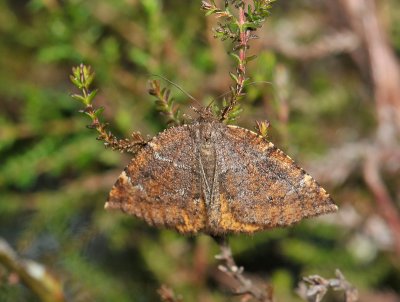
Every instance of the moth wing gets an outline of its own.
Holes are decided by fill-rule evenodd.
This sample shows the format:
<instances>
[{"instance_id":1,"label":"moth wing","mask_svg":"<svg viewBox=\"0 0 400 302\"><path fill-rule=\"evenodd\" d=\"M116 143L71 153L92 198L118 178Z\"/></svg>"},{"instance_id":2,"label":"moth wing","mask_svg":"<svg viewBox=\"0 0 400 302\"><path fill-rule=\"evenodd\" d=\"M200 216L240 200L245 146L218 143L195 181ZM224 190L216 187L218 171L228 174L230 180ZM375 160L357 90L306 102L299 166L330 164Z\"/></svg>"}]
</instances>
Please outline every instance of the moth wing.
<instances>
[{"instance_id":1,"label":"moth wing","mask_svg":"<svg viewBox=\"0 0 400 302\"><path fill-rule=\"evenodd\" d=\"M235 231L249 233L259 230L283 226L288 226L305 218L337 211L337 207L326 191L308 174L301 168L296 165L292 159L272 144L253 132L236 126L228 126L222 137L220 153L220 158L224 159L221 165L220 184L221 199L228 206L227 211L235 222L229 222L239 229Z\"/></svg>"},{"instance_id":2,"label":"moth wing","mask_svg":"<svg viewBox=\"0 0 400 302\"><path fill-rule=\"evenodd\" d=\"M196 233L204 227L206 218L205 204L200 198L200 185L195 172L194 174L196 160L192 138L190 134L190 126L185 126L169 128L154 138L144 147L138 153L121 174L110 192L108 200L105 205L105 209L119 209L127 213L143 219L151 225L162 226L175 229L182 233Z\"/></svg>"}]
</instances>

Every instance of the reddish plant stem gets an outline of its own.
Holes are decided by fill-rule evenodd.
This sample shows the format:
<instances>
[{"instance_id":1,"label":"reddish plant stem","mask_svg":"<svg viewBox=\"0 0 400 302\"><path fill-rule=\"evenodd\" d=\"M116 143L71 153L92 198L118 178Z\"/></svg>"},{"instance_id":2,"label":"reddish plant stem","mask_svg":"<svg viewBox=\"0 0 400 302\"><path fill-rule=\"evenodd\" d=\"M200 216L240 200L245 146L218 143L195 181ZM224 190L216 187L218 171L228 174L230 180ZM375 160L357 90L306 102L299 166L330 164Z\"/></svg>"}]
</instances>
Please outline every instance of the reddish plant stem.
<instances>
[{"instance_id":1,"label":"reddish plant stem","mask_svg":"<svg viewBox=\"0 0 400 302\"><path fill-rule=\"evenodd\" d=\"M231 94L230 104L224 108L221 117L221 121L225 120L230 111L233 109L242 93L244 85L246 78L246 61L247 51L250 33L249 29L243 29L243 25L245 24L246 20L244 5L239 7L239 20L238 24L240 28L239 43L238 47L239 49L239 63L236 71L238 76L238 80L236 84L235 91Z\"/></svg>"}]
</instances>

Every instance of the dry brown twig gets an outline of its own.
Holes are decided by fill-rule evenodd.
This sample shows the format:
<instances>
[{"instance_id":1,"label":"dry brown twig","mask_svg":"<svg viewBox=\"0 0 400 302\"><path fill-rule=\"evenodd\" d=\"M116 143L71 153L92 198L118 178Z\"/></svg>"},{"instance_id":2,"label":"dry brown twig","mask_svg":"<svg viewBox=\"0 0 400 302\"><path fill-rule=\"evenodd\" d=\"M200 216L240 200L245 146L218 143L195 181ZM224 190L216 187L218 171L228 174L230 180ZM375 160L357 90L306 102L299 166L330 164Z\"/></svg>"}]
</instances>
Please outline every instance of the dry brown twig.
<instances>
[{"instance_id":1,"label":"dry brown twig","mask_svg":"<svg viewBox=\"0 0 400 302\"><path fill-rule=\"evenodd\" d=\"M358 35L364 46L364 50L367 54L370 76L373 82L376 107L377 123L376 135L364 159L363 170L363 174L365 181L375 198L377 205L379 211L390 227L394 240L394 247L397 254L400 255L400 214L381 175L381 170L385 163L387 150L396 150L400 147L397 142L400 134L400 65L388 41L385 30L378 17L376 1L372 0L340 0L339 4L347 16L348 21L354 33Z\"/></svg>"},{"instance_id":2,"label":"dry brown twig","mask_svg":"<svg viewBox=\"0 0 400 302\"><path fill-rule=\"evenodd\" d=\"M335 291L343 291L345 298L344 302L354 302L358 301L358 292L356 288L347 281L341 271L337 269L335 273L336 277L331 279L326 279L318 275L313 275L303 278L303 281L300 282L297 291L298 295L303 299L309 302L318 302L322 301L322 300L329 289L333 289Z\"/></svg>"},{"instance_id":3,"label":"dry brown twig","mask_svg":"<svg viewBox=\"0 0 400 302\"><path fill-rule=\"evenodd\" d=\"M377 1L371 0L341 0L330 5L341 9L340 18L346 17L348 29L341 32L351 32L351 35L355 36L354 41L358 41L357 48L357 54L361 52L363 56L354 56L353 58L358 65L361 72L366 72L372 83L376 107L377 128L373 137L355 142L345 144L333 150L323 158L311 164L310 170L315 177L324 183L330 183L337 186L343 183L352 175L356 173L362 173L366 185L374 196L378 210L390 229L393 240L393 249L400 256L400 215L395 200L384 180L383 172L398 173L400 170L399 160L400 156L400 146L398 142L400 135L400 65L389 42L384 28L379 19ZM282 52L290 57L292 52L290 51ZM324 55L331 55L329 51ZM306 48L314 48L310 46Z\"/></svg>"},{"instance_id":4,"label":"dry brown twig","mask_svg":"<svg viewBox=\"0 0 400 302\"><path fill-rule=\"evenodd\" d=\"M41 301L48 302L60 302L65 301L62 286L59 282L45 267L38 263L33 261L19 258L15 252L4 239L0 238L0 264L5 266L10 271L16 273L21 280L39 297Z\"/></svg>"},{"instance_id":5,"label":"dry brown twig","mask_svg":"<svg viewBox=\"0 0 400 302\"><path fill-rule=\"evenodd\" d=\"M258 301L263 302L273 302L272 292L261 288L256 285L249 279L244 276L244 268L237 265L233 257L232 252L230 246L226 237L218 237L214 238L219 245L220 249L220 253L214 257L222 262L217 268L227 276L235 280L239 283L239 287L234 290L234 295L249 295Z\"/></svg>"}]
</instances>

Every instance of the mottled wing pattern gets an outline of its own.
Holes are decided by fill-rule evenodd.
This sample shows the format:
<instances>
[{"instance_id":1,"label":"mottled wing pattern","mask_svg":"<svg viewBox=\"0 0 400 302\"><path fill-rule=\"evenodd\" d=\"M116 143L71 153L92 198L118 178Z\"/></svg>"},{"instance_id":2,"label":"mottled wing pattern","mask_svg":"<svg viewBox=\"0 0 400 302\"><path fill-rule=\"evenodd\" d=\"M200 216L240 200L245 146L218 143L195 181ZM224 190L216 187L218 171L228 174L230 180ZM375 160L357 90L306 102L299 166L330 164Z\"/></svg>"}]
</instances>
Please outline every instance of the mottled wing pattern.
<instances>
[{"instance_id":1,"label":"mottled wing pattern","mask_svg":"<svg viewBox=\"0 0 400 302\"><path fill-rule=\"evenodd\" d=\"M227 126L223 132L219 146L220 172L219 179L221 204L224 205L231 221L227 223L226 231L241 232L249 233L260 230L280 226L287 226L297 222L304 218L336 211L337 207L323 188L319 186L313 178L295 164L293 160L272 144L253 132L239 127Z\"/></svg>"},{"instance_id":2,"label":"mottled wing pattern","mask_svg":"<svg viewBox=\"0 0 400 302\"><path fill-rule=\"evenodd\" d=\"M151 140L135 157L122 173L112 189L105 207L109 209L120 209L127 213L143 219L151 225L162 226L173 228L182 233L195 233L204 228L206 216L205 204L201 197L200 186L196 169L196 162L194 148L189 130L191 126L185 126L168 129Z\"/></svg>"}]
</instances>

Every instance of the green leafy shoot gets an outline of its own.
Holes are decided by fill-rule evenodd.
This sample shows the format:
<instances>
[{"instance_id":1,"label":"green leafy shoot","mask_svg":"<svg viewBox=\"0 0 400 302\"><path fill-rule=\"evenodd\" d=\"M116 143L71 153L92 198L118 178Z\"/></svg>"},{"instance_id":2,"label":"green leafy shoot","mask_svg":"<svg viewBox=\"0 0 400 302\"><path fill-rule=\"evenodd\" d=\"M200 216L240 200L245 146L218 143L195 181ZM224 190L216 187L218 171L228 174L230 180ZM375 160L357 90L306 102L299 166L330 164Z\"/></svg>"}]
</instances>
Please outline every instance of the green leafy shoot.
<instances>
[{"instance_id":1,"label":"green leafy shoot","mask_svg":"<svg viewBox=\"0 0 400 302\"><path fill-rule=\"evenodd\" d=\"M81 112L89 116L92 122L88 127L97 131L99 135L97 139L104 142L104 146L111 148L111 149L134 154L146 144L146 142L139 132L133 132L130 138L119 139L107 129L107 124L102 122L100 118L104 110L104 107L95 108L92 103L98 90L90 90L93 81L95 76L95 73L91 71L91 67L81 64L78 66L72 68L72 73L70 77L71 82L80 90L81 94L71 94L72 98L82 103L85 107Z\"/></svg>"},{"instance_id":2,"label":"green leafy shoot","mask_svg":"<svg viewBox=\"0 0 400 302\"><path fill-rule=\"evenodd\" d=\"M268 133L270 125L270 122L268 121L256 121L256 129L257 133L265 139L269 138L268 137Z\"/></svg>"},{"instance_id":3,"label":"green leafy shoot","mask_svg":"<svg viewBox=\"0 0 400 302\"><path fill-rule=\"evenodd\" d=\"M156 80L153 80L149 82L150 87L148 91L150 95L154 96L156 99L155 103L156 105L156 110L166 116L167 122L170 125L179 125L183 124L182 116L178 106L174 104L174 99L170 95L171 91L167 88L161 88L160 82Z\"/></svg>"},{"instance_id":4,"label":"green leafy shoot","mask_svg":"<svg viewBox=\"0 0 400 302\"><path fill-rule=\"evenodd\" d=\"M238 109L239 105L238 102L243 98L244 94L243 90L245 85L250 80L246 76L246 64L257 57L253 55L248 57L247 51L249 47L249 41L258 37L253 33L263 25L264 21L269 15L269 11L274 0L252 0L252 4L247 5L245 1L241 0L225 0L223 8L217 6L214 0L202 0L202 9L206 11L206 15L215 15L219 20L218 25L214 30L214 36L224 41L228 39L232 41L232 46L230 54L234 60L236 64L235 72L230 74L233 83L228 101L223 104L223 108L220 111L220 120L228 123L236 119L240 112Z\"/></svg>"}]
</instances>

